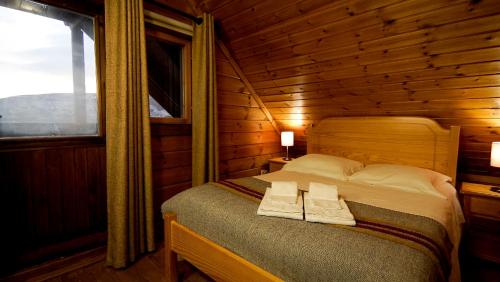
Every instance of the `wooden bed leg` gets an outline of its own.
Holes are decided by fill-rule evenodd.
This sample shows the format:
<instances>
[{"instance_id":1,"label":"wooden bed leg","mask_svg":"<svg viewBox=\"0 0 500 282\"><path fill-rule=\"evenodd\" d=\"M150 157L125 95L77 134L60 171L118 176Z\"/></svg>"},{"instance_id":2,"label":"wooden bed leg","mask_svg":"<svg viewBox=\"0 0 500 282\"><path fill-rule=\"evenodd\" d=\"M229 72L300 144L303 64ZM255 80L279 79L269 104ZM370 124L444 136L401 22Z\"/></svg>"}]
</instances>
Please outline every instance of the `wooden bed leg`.
<instances>
[{"instance_id":1,"label":"wooden bed leg","mask_svg":"<svg viewBox=\"0 0 500 282\"><path fill-rule=\"evenodd\" d=\"M177 282L177 254L172 251L171 244L172 232L171 223L176 220L176 215L173 213L166 213L163 215L164 221L164 250L165 272L165 277L167 282Z\"/></svg>"}]
</instances>

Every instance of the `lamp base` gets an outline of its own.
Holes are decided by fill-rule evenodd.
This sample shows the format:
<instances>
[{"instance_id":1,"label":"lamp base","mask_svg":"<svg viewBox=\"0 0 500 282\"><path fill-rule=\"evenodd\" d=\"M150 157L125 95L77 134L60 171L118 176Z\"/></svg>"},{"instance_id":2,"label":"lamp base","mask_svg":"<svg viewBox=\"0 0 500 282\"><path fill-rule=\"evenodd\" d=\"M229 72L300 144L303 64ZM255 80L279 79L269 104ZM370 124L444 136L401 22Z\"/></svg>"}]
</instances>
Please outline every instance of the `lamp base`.
<instances>
[{"instance_id":1,"label":"lamp base","mask_svg":"<svg viewBox=\"0 0 500 282\"><path fill-rule=\"evenodd\" d=\"M490 189L490 191L498 193L500 193L500 187L496 186L492 186Z\"/></svg>"},{"instance_id":2,"label":"lamp base","mask_svg":"<svg viewBox=\"0 0 500 282\"><path fill-rule=\"evenodd\" d=\"M289 161L293 159L289 157L288 157L283 157L282 159L286 161Z\"/></svg>"}]
</instances>

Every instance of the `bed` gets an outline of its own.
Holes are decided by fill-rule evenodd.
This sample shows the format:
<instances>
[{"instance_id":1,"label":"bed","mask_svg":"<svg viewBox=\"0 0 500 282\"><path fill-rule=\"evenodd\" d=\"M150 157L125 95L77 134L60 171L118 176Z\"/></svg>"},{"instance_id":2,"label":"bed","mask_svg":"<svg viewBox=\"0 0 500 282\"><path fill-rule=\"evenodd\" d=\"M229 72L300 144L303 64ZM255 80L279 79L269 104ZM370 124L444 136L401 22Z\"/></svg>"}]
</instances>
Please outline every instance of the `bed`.
<instances>
[{"instance_id":1,"label":"bed","mask_svg":"<svg viewBox=\"0 0 500 282\"><path fill-rule=\"evenodd\" d=\"M379 189L345 181L306 173L281 171L260 176L220 181L190 188L162 204L165 238L165 270L167 281L177 281L176 264L179 255L216 280L237 281L432 281L460 280L457 251L460 240L460 227L463 219L453 186L456 180L459 127L442 128L431 119L414 117L347 117L324 119L307 132L307 154L323 154L343 157L369 164L378 163L408 165L432 170L450 176L452 184L448 184L446 197L441 198L383 188ZM306 190L310 181L335 184L357 220L357 225L352 227L313 223L303 221L257 216L256 211L265 190L275 180L296 180L300 189Z\"/></svg>"}]
</instances>

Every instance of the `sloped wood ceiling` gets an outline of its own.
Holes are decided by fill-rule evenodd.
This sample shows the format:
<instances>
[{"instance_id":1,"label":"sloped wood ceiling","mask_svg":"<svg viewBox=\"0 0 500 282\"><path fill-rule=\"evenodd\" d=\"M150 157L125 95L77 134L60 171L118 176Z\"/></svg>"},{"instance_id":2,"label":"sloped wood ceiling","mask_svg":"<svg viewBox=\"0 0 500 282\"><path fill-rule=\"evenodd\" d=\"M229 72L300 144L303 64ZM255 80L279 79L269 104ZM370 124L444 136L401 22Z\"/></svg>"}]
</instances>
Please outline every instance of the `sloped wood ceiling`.
<instances>
[{"instance_id":1,"label":"sloped wood ceiling","mask_svg":"<svg viewBox=\"0 0 500 282\"><path fill-rule=\"evenodd\" d=\"M344 1L308 0L228 0L222 1L202 0L197 2L200 9L211 12L220 23L224 40L262 100L282 129L293 129L302 141L305 127L327 116L401 115L424 116L434 118L443 125L462 125L460 165L463 173L500 175L499 171L489 166L490 142L500 140L498 133L500 128L500 0L465 0L380 0L374 1L358 0Z\"/></svg>"}]
</instances>

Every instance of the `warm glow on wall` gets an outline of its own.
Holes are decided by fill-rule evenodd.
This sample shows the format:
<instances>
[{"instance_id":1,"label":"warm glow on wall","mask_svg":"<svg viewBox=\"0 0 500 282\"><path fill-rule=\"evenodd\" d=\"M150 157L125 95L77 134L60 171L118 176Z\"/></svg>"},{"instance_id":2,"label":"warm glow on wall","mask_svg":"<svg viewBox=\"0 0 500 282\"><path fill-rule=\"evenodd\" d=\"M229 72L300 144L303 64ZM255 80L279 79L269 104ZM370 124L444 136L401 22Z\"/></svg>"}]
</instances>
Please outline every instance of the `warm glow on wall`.
<instances>
[{"instance_id":1,"label":"warm glow on wall","mask_svg":"<svg viewBox=\"0 0 500 282\"><path fill-rule=\"evenodd\" d=\"M500 142L494 142L492 143L491 152L490 165L494 167L500 167Z\"/></svg>"},{"instance_id":2,"label":"warm glow on wall","mask_svg":"<svg viewBox=\"0 0 500 282\"><path fill-rule=\"evenodd\" d=\"M299 119L290 120L290 126L296 128L302 127L303 125L303 119L301 118Z\"/></svg>"}]
</instances>

